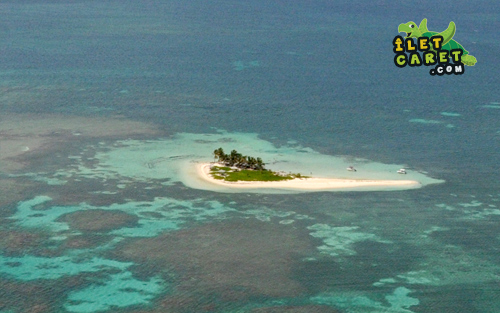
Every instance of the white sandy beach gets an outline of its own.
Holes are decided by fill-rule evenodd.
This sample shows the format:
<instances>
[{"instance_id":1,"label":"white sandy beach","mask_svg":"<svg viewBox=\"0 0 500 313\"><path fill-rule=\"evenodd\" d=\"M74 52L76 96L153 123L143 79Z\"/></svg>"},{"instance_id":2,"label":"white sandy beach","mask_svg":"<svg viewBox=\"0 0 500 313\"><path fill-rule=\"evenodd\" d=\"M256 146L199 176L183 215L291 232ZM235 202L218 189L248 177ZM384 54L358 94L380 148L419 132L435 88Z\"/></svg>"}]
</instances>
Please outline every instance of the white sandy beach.
<instances>
[{"instance_id":1,"label":"white sandy beach","mask_svg":"<svg viewBox=\"0 0 500 313\"><path fill-rule=\"evenodd\" d=\"M418 181L410 180L386 180L364 179L347 179L325 178L306 178L272 182L250 182L246 181L228 182L215 179L210 175L210 163L197 163L197 174L204 180L212 184L233 188L252 189L266 189L270 188L283 189L289 189L309 191L336 190L342 189L355 190L373 190L398 189L412 189L422 187Z\"/></svg>"}]
</instances>

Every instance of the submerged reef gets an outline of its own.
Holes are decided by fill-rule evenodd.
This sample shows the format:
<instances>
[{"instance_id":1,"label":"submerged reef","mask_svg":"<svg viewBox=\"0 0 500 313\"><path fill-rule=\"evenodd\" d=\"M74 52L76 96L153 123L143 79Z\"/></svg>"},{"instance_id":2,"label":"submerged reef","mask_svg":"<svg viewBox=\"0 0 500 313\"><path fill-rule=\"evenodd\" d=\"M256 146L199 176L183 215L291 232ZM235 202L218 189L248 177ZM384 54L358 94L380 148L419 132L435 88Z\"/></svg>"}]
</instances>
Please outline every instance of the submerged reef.
<instances>
[{"instance_id":1,"label":"submerged reef","mask_svg":"<svg viewBox=\"0 0 500 313\"><path fill-rule=\"evenodd\" d=\"M88 234L84 235L78 235L70 236L65 240L63 242L61 246L62 249L82 249L95 248L103 245L108 242L112 240L113 236L105 235Z\"/></svg>"},{"instance_id":2,"label":"submerged reef","mask_svg":"<svg viewBox=\"0 0 500 313\"><path fill-rule=\"evenodd\" d=\"M58 114L18 114L11 113L0 116L0 140L2 144L2 153L0 157L0 172L14 172L38 163L40 158L49 158L56 160L59 153L63 153L64 149L76 142L86 142L86 140L98 138L102 139L107 138L117 139L153 135L158 133L155 127L145 123L116 118L83 117Z\"/></svg>"},{"instance_id":3,"label":"submerged reef","mask_svg":"<svg viewBox=\"0 0 500 313\"><path fill-rule=\"evenodd\" d=\"M2 295L0 303L0 312L46 313L58 312L58 309L65 300L65 295L69 289L82 287L88 285L83 276L72 276L54 280L38 280L27 282L21 282L8 279L0 279L0 283L2 291ZM16 307L16 310L9 310Z\"/></svg>"},{"instance_id":4,"label":"submerged reef","mask_svg":"<svg viewBox=\"0 0 500 313\"><path fill-rule=\"evenodd\" d=\"M63 215L56 221L61 222L65 222L69 224L71 229L79 230L85 232L106 232L115 229L119 229L123 227L132 227L136 226L139 219L136 215L131 215L119 210L110 210L94 209L90 210L78 211Z\"/></svg>"},{"instance_id":5,"label":"submerged reef","mask_svg":"<svg viewBox=\"0 0 500 313\"><path fill-rule=\"evenodd\" d=\"M0 249L4 254L11 255L22 255L28 252L34 252L41 244L47 240L48 236L47 234L39 232L28 231L14 230L0 230Z\"/></svg>"},{"instance_id":6,"label":"submerged reef","mask_svg":"<svg viewBox=\"0 0 500 313\"><path fill-rule=\"evenodd\" d=\"M282 306L266 307L252 310L251 313L341 313L333 308L327 306L317 305L305 305L303 306Z\"/></svg>"},{"instance_id":7,"label":"submerged reef","mask_svg":"<svg viewBox=\"0 0 500 313\"><path fill-rule=\"evenodd\" d=\"M302 231L291 226L257 221L250 218L235 221L202 225L197 227L164 234L157 237L138 240L130 240L118 249L117 255L121 258L139 263L151 263L160 269L174 271L177 275L179 289L191 292L212 294L219 298L232 300L256 296L289 297L299 294L305 290L298 282L291 278L292 270L304 255L310 254L314 249L309 237Z\"/></svg>"}]
</instances>

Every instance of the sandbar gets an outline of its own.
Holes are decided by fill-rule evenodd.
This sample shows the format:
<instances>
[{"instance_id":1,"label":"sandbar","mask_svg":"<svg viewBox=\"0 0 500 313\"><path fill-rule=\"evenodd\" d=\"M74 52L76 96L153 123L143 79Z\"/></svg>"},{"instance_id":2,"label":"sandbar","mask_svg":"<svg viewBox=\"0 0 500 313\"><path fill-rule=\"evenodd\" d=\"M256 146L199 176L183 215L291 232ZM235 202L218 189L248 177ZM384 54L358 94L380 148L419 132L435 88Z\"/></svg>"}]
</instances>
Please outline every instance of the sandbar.
<instances>
[{"instance_id":1,"label":"sandbar","mask_svg":"<svg viewBox=\"0 0 500 313\"><path fill-rule=\"evenodd\" d=\"M263 182L255 181L245 181L229 182L213 178L210 172L211 163L197 163L197 173L203 180L212 184L233 188L246 189L281 189L311 191L344 190L380 190L411 189L418 188L422 186L418 181L412 180L387 180L365 179L344 179L324 177L296 178L291 180Z\"/></svg>"}]
</instances>

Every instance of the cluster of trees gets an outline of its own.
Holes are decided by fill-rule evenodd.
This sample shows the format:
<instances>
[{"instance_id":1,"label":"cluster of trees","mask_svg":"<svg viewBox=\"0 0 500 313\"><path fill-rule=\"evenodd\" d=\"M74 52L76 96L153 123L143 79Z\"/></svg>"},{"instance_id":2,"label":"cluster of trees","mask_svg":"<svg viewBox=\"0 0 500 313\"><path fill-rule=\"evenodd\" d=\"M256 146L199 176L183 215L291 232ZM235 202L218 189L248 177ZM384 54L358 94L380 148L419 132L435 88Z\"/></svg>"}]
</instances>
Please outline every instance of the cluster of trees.
<instances>
[{"instance_id":1,"label":"cluster of trees","mask_svg":"<svg viewBox=\"0 0 500 313\"><path fill-rule=\"evenodd\" d=\"M237 150L232 150L230 154L225 154L222 148L217 148L219 149L214 150L214 156L218 161L218 162L223 164L227 166L235 166L239 168L259 170L264 170L264 164L261 158L256 158L249 156L244 156L236 151Z\"/></svg>"}]
</instances>

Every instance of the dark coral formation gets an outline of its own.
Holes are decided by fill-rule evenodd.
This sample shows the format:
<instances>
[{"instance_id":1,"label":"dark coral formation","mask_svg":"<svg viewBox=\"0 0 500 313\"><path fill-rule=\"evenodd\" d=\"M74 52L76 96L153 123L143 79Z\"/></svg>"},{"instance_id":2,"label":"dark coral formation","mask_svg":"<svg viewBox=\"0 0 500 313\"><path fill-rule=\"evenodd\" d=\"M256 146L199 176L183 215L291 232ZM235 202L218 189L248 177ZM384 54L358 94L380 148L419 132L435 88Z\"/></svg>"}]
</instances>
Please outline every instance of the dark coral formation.
<instances>
[{"instance_id":1,"label":"dark coral formation","mask_svg":"<svg viewBox=\"0 0 500 313\"><path fill-rule=\"evenodd\" d=\"M131 215L119 210L107 210L96 209L92 210L88 210L78 211L61 216L58 220L69 224L72 229L74 229L85 232L105 232L127 226L135 226L138 221L138 217L134 215Z\"/></svg>"},{"instance_id":2,"label":"dark coral formation","mask_svg":"<svg viewBox=\"0 0 500 313\"><path fill-rule=\"evenodd\" d=\"M207 224L198 227L165 234L159 237L136 240L122 246L117 253L120 258L137 262L151 264L163 271L174 272L178 280L176 288L184 293L197 293L227 301L238 301L254 296L291 297L301 294L304 290L303 286L291 277L294 268L303 256L310 253L313 249L308 234L291 226L246 219L231 222Z\"/></svg>"},{"instance_id":3,"label":"dark coral formation","mask_svg":"<svg viewBox=\"0 0 500 313\"><path fill-rule=\"evenodd\" d=\"M250 312L254 313L340 313L340 312L330 307L321 305L305 305L303 306L283 306L267 307L263 308L255 309Z\"/></svg>"},{"instance_id":4,"label":"dark coral formation","mask_svg":"<svg viewBox=\"0 0 500 313\"><path fill-rule=\"evenodd\" d=\"M0 217L8 216L12 213L11 210L6 210L3 206L6 206L10 204L14 204L19 201L23 200L35 184L24 179L17 179L19 180L11 179L0 179L0 184L1 188L0 195L0 207L3 207L0 211Z\"/></svg>"},{"instance_id":5,"label":"dark coral formation","mask_svg":"<svg viewBox=\"0 0 500 313\"><path fill-rule=\"evenodd\" d=\"M1 288L0 295L0 312L44 313L59 312L58 308L62 306L62 304L65 300L65 295L69 289L82 287L88 284L85 280L83 276L74 276L53 280L41 280L25 282L21 282L5 279L0 279L0 284Z\"/></svg>"},{"instance_id":6,"label":"dark coral formation","mask_svg":"<svg viewBox=\"0 0 500 313\"><path fill-rule=\"evenodd\" d=\"M64 241L63 245L60 247L63 249L82 249L95 248L99 246L104 244L112 239L112 236L100 235L76 235L78 236L73 236Z\"/></svg>"},{"instance_id":7,"label":"dark coral formation","mask_svg":"<svg viewBox=\"0 0 500 313\"><path fill-rule=\"evenodd\" d=\"M28 253L36 254L39 252L40 248L48 240L48 235L43 233L35 232L12 230L0 230L0 249L4 254L11 255L18 255Z\"/></svg>"}]
</instances>

